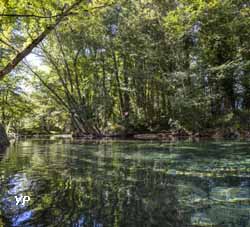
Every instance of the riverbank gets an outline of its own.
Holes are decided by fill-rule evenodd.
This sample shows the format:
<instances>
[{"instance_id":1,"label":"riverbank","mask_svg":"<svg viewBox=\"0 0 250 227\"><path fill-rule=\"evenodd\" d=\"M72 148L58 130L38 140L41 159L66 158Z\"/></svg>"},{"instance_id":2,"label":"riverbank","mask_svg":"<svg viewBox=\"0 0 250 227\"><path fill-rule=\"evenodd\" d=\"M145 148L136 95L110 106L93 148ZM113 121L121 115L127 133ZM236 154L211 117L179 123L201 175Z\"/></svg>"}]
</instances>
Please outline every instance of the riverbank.
<instances>
[{"instance_id":1,"label":"riverbank","mask_svg":"<svg viewBox=\"0 0 250 227\"><path fill-rule=\"evenodd\" d=\"M237 130L230 128L223 129L217 129L205 130L201 132L191 132L183 129L179 130L175 130L156 132L149 132L141 133L143 132L138 133L134 132L128 133L106 134L97 136L93 135L79 135L77 136L69 134L51 134L43 135L45 134L38 135L40 134L32 135L20 135L17 137L26 138L47 138L54 139L65 138L88 139L125 139L148 140L164 140L169 141L183 139L240 139L246 139L250 138L250 131L244 130Z\"/></svg>"},{"instance_id":2,"label":"riverbank","mask_svg":"<svg viewBox=\"0 0 250 227\"><path fill-rule=\"evenodd\" d=\"M250 138L250 131L242 130L236 130L231 128L227 128L225 129L213 129L205 131L199 132L191 132L184 130L170 131L166 131L158 133L143 133L133 135L134 140L135 139L148 140L172 140L177 139L194 138L215 139L246 139Z\"/></svg>"}]
</instances>

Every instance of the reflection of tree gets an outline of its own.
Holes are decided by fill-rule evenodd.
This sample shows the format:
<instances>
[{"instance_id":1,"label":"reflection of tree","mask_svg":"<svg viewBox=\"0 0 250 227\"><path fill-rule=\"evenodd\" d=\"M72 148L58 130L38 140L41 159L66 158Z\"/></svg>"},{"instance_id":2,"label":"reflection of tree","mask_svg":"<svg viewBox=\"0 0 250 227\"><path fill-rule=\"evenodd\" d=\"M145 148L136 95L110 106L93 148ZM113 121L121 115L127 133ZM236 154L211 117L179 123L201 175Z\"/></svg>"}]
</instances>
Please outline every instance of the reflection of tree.
<instances>
[{"instance_id":1,"label":"reflection of tree","mask_svg":"<svg viewBox=\"0 0 250 227\"><path fill-rule=\"evenodd\" d=\"M246 217L246 210L235 205L233 210L231 204L224 200L224 188L215 186L222 185L232 187L233 198L245 199L248 185L243 179L233 177L229 174L227 179L212 177L199 178L194 175L168 175L168 168L177 169L190 169L194 172L200 170L211 172L210 169L201 169L202 163L199 162L200 158L197 149L191 166L190 161L183 157L180 151L173 150L167 155L168 149L163 152L158 146L133 143L105 143L99 142L83 144L85 145L61 143L50 141L37 140L32 142L24 142L21 147L17 144L6 151L0 163L1 178L0 183L1 208L0 217L0 226L10 226L14 223L18 226L71 226L178 226L185 227L192 219L196 223L209 221L222 223L226 219L228 224L230 219L234 223L238 223L240 217ZM25 207L15 207L13 197L21 193L30 196L32 201ZM216 160L218 168L223 164L210 156L208 160ZM186 149L185 154L192 154L191 149ZM213 203L212 196L217 200ZM178 166L174 163L178 160Z\"/></svg>"},{"instance_id":2,"label":"reflection of tree","mask_svg":"<svg viewBox=\"0 0 250 227\"><path fill-rule=\"evenodd\" d=\"M179 209L178 201L176 195L175 181L173 177L168 177L164 171L158 172L153 170L155 166L155 161L136 159L127 160L121 157L119 150L125 149L115 144L111 146L103 145L94 145L88 144L81 146L47 144L41 152L41 146L35 143L22 150L19 147L18 152L12 150L2 162L3 168L7 170L4 175L4 179L1 184L8 185L18 171L22 170L29 182L28 186L25 190L26 194L30 195L32 200L28 207L17 209L11 209L10 204L2 202L2 217L6 218L5 223L12 223L13 217L17 218L26 211L31 211L31 217L23 222L21 226L29 225L34 226L41 224L45 226L99 226L133 226L184 226L187 221ZM8 193L8 188L4 186L1 190L1 197L5 198Z\"/></svg>"},{"instance_id":3,"label":"reflection of tree","mask_svg":"<svg viewBox=\"0 0 250 227\"><path fill-rule=\"evenodd\" d=\"M1 205L0 220L0 226L10 226L14 224L18 226L75 226L171 226L185 226L189 223L228 223L232 221L236 227L241 218L249 217L247 211L249 194L249 183L248 178L233 177L231 173L227 172L227 177L219 178L211 174L215 167L233 166L240 162L240 168L245 168L247 162L237 160L227 163L221 162L230 155L230 151L225 152L221 160L212 155L202 153L200 157L198 150L193 151L190 146L178 149L169 150L167 146L163 149L165 145L151 144L126 143L84 142L84 145L53 141L35 140L14 145L3 154L0 164L1 177L0 182L0 201ZM31 201L27 207L16 207L13 196L22 194L31 196ZM224 199L227 188L231 187L229 201ZM205 175L211 177L197 177L197 171ZM203 165L209 161L211 166ZM240 205L237 199L245 204Z\"/></svg>"}]
</instances>

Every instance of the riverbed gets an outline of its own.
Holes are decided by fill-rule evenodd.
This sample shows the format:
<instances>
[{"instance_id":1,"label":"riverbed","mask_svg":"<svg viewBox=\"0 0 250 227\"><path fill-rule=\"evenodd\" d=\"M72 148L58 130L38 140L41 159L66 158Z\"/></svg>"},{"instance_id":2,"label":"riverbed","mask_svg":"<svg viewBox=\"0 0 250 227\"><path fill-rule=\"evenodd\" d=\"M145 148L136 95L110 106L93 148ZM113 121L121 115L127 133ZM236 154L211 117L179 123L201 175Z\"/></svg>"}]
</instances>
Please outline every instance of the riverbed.
<instances>
[{"instance_id":1,"label":"riverbed","mask_svg":"<svg viewBox=\"0 0 250 227\"><path fill-rule=\"evenodd\" d=\"M177 142L169 143L157 141L139 141L133 140L119 141L104 140L86 141L67 139L29 139L16 142L5 151L0 153L0 226L79 226L112 227L124 226L129 227L151 226L162 227L208 226L229 227L250 227L250 141L227 141ZM31 200L24 204L16 204L15 196L28 196Z\"/></svg>"}]
</instances>

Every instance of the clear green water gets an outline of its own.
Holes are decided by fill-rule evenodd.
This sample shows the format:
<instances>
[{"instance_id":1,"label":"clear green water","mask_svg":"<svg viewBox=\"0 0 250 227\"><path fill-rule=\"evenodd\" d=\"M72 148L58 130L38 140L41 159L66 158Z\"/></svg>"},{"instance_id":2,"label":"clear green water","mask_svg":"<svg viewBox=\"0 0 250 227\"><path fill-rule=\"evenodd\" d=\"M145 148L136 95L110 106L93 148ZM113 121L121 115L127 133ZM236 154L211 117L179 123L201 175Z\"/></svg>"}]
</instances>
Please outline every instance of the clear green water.
<instances>
[{"instance_id":1,"label":"clear green water","mask_svg":"<svg viewBox=\"0 0 250 227\"><path fill-rule=\"evenodd\" d=\"M124 226L128 227L153 226L173 227L197 226L250 227L250 142L205 142L195 143L181 142L172 144L156 142L126 141L107 142L101 141L80 143L58 140L28 140L18 142L0 154L0 226L84 226L103 227ZM16 206L14 195L30 195L31 201L23 206Z\"/></svg>"}]
</instances>

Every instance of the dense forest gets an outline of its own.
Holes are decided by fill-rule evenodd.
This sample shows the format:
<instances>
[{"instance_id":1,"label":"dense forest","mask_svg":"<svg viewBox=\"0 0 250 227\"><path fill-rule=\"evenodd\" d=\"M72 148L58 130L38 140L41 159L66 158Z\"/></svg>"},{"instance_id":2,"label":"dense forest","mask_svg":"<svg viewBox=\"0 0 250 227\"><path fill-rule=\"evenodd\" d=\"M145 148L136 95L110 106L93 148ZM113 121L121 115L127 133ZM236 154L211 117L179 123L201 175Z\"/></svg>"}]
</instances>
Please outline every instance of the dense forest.
<instances>
[{"instance_id":1,"label":"dense forest","mask_svg":"<svg viewBox=\"0 0 250 227\"><path fill-rule=\"evenodd\" d=\"M60 133L72 133L76 136L126 135L140 133L167 132L173 130L194 133L210 132L210 130L227 129L239 132L250 131L250 2L245 0L128 0L103 1L63 0L0 0L0 122L8 133L26 135Z\"/></svg>"}]
</instances>

